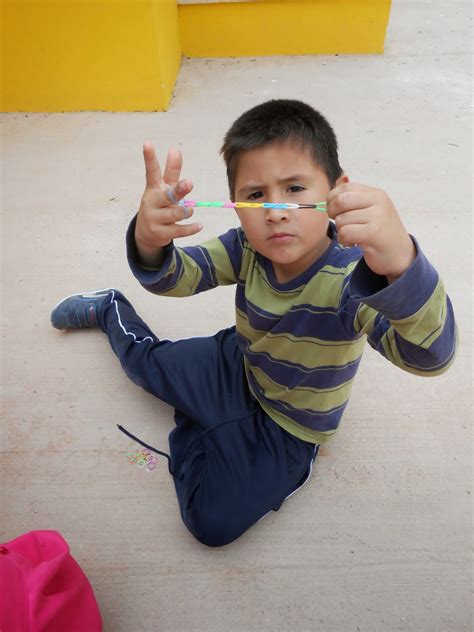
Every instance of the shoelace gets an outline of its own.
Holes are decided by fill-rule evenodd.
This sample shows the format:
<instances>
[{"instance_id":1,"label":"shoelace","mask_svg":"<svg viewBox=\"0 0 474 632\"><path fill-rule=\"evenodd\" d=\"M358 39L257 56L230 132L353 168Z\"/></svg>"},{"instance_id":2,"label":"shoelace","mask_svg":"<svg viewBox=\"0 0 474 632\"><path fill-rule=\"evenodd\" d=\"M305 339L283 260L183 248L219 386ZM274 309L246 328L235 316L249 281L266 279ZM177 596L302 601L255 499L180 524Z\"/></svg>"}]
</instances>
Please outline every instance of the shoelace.
<instances>
[{"instance_id":1,"label":"shoelace","mask_svg":"<svg viewBox=\"0 0 474 632\"><path fill-rule=\"evenodd\" d=\"M127 430L119 424L117 424L118 429L130 438L144 447L154 452L155 453L164 457L168 460L168 469L171 475L173 473L171 470L171 459L170 455L164 452L157 449L141 440Z\"/></svg>"}]
</instances>

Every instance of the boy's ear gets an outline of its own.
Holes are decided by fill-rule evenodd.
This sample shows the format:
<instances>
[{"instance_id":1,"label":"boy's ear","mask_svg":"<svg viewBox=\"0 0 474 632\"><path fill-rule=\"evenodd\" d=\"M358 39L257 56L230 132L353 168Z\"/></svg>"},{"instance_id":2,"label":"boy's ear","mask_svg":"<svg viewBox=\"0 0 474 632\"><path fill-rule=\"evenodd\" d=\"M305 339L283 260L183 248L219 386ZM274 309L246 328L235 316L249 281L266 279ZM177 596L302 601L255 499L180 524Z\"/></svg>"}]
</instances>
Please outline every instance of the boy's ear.
<instances>
[{"instance_id":1,"label":"boy's ear","mask_svg":"<svg viewBox=\"0 0 474 632\"><path fill-rule=\"evenodd\" d=\"M349 177L345 174L344 174L338 178L336 182L336 186L338 186L342 184L347 184L349 181Z\"/></svg>"}]
</instances>

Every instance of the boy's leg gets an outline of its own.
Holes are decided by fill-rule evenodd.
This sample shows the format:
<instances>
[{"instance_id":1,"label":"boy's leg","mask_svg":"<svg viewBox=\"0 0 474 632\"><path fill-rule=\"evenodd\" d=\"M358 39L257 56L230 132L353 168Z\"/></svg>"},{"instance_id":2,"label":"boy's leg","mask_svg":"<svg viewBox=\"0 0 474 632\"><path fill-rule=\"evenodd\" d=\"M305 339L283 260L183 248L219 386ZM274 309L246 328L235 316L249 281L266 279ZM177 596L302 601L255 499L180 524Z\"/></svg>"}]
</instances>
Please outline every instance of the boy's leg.
<instances>
[{"instance_id":1,"label":"boy's leg","mask_svg":"<svg viewBox=\"0 0 474 632\"><path fill-rule=\"evenodd\" d=\"M175 341L159 340L137 314L130 302L118 291L112 290L98 312L97 318L98 324L107 335L112 348L119 359L123 368L131 380L189 417L205 429L220 421L248 414L257 405L249 394L244 373L240 373L240 381L229 384L225 379L234 364L243 364L242 355L235 342L235 328L228 329L209 337L199 337ZM217 412L217 418L209 411Z\"/></svg>"},{"instance_id":2,"label":"boy's leg","mask_svg":"<svg viewBox=\"0 0 474 632\"><path fill-rule=\"evenodd\" d=\"M187 527L198 540L210 546L221 546L235 539L271 510L277 510L286 497L295 491L308 477L316 453L314 446L289 435L267 416L249 392L244 369L243 356L236 343L235 327L206 338L193 338L175 342L158 340L146 324L140 319L127 299L119 292L111 289L96 311L97 323L108 336L111 345L127 374L133 381L174 407L177 426L170 435L171 466L182 517ZM88 312L84 323L75 326L95 326Z\"/></svg>"},{"instance_id":3,"label":"boy's leg","mask_svg":"<svg viewBox=\"0 0 474 632\"><path fill-rule=\"evenodd\" d=\"M291 436L266 415L248 389L242 353L237 345L234 327L210 337L194 338L172 342L167 340L159 341L122 294L114 292L99 313L98 323L107 334L111 345L131 379L175 408L176 427L169 436L171 462L170 469L173 475L183 521L194 536L207 546L221 546L234 540L271 510L277 510L287 496L291 495L309 476L316 453L315 446Z\"/></svg>"},{"instance_id":4,"label":"boy's leg","mask_svg":"<svg viewBox=\"0 0 474 632\"><path fill-rule=\"evenodd\" d=\"M254 413L246 417L222 424L199 435L196 425L182 416L177 426L170 435L170 445L174 480L182 518L189 531L203 544L216 547L232 542L269 512L278 510L284 500L306 482L310 476L318 447L291 436L268 417L259 407ZM176 450L181 451L182 442L188 443L188 451L176 462ZM189 443L189 433L196 435L193 443Z\"/></svg>"}]
</instances>

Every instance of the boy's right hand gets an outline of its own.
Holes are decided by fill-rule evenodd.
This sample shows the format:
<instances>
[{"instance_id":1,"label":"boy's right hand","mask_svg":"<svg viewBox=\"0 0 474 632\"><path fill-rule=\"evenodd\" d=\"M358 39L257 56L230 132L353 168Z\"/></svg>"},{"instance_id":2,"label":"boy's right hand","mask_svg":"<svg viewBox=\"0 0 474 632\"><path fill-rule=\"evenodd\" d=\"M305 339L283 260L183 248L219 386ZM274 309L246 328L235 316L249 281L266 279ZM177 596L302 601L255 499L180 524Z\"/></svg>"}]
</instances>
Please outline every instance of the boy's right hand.
<instances>
[{"instance_id":1,"label":"boy's right hand","mask_svg":"<svg viewBox=\"0 0 474 632\"><path fill-rule=\"evenodd\" d=\"M197 223L182 225L176 223L193 215L193 208L184 208L176 204L193 189L193 184L188 180L179 181L182 165L182 156L180 150L169 150L163 175L153 146L146 142L143 147L143 153L146 170L146 186L142 198L137 218L135 230L135 240L140 262L151 267L160 266L163 256L163 248L169 244L176 238L190 236L202 230L203 226Z\"/></svg>"}]
</instances>

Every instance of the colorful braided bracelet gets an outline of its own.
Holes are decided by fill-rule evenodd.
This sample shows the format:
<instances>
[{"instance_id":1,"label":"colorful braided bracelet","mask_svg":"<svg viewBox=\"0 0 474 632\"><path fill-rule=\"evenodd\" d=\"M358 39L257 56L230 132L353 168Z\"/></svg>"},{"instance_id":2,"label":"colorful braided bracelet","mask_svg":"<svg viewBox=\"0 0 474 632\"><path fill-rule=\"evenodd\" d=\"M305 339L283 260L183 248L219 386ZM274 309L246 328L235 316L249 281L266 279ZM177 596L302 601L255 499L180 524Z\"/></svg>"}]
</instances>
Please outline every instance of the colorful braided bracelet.
<instances>
[{"instance_id":1,"label":"colorful braided bracelet","mask_svg":"<svg viewBox=\"0 0 474 632\"><path fill-rule=\"evenodd\" d=\"M182 200L178 203L186 208L204 207L241 208L257 208L280 209L313 209L322 212L326 212L327 208L327 202L320 202L312 204L280 203L266 203L244 202L216 202L204 201Z\"/></svg>"}]
</instances>

